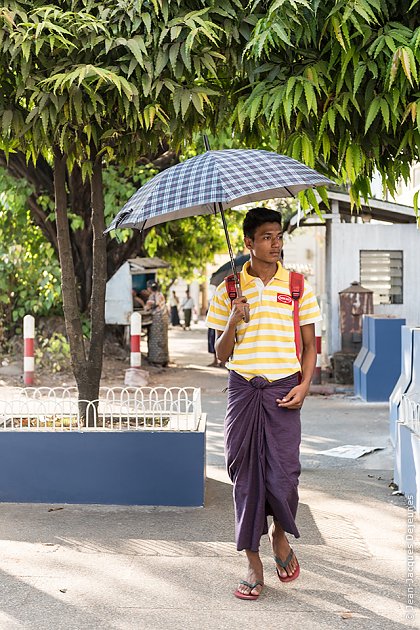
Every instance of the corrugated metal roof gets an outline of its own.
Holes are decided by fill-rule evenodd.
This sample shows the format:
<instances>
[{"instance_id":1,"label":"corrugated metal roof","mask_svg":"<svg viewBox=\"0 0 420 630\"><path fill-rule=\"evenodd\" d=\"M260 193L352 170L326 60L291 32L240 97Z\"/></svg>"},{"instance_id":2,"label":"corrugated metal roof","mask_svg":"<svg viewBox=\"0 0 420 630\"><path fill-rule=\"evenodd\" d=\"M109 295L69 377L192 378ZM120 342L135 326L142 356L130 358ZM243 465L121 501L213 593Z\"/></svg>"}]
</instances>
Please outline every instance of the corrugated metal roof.
<instances>
[{"instance_id":1,"label":"corrugated metal roof","mask_svg":"<svg viewBox=\"0 0 420 630\"><path fill-rule=\"evenodd\" d=\"M156 271L159 269L171 267L169 263L159 258L155 257L147 257L143 258L137 257L136 258L128 260L129 265L131 274L138 274Z\"/></svg>"}]
</instances>

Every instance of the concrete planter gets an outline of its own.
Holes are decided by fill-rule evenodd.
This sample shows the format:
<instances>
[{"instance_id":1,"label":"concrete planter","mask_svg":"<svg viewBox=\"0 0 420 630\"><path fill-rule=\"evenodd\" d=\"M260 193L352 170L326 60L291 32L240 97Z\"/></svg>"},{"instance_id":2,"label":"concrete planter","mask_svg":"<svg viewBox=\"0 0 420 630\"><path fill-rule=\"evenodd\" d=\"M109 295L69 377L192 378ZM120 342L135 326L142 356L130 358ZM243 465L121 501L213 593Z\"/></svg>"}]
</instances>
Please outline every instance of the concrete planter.
<instances>
[{"instance_id":1,"label":"concrete planter","mask_svg":"<svg viewBox=\"0 0 420 630\"><path fill-rule=\"evenodd\" d=\"M13 390L7 400L0 401L0 501L9 502L87 503L108 504L181 506L202 506L204 502L206 416L202 413L200 389L194 388L124 388L102 388L99 400L90 402L88 410L93 426L86 429L80 421L77 396L73 388L29 388Z\"/></svg>"},{"instance_id":2,"label":"concrete planter","mask_svg":"<svg viewBox=\"0 0 420 630\"><path fill-rule=\"evenodd\" d=\"M65 432L13 431L4 430L0 434L0 502L15 502L79 503L180 506L202 506L204 502L205 458L205 431L206 419L203 413L197 431L131 431L93 430Z\"/></svg>"}]
</instances>

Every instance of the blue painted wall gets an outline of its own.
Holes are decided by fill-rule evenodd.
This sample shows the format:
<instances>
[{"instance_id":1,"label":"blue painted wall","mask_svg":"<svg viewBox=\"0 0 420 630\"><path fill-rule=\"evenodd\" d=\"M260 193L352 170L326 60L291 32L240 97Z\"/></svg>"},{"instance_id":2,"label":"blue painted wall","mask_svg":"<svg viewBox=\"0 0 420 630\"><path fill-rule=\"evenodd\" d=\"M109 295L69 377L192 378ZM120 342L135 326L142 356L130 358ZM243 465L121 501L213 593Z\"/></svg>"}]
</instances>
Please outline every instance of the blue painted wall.
<instances>
[{"instance_id":1,"label":"blue painted wall","mask_svg":"<svg viewBox=\"0 0 420 630\"><path fill-rule=\"evenodd\" d=\"M360 396L361 388L361 367L369 351L369 329L367 316L363 314L362 319L362 346L353 364L354 388L354 392L355 396Z\"/></svg>"},{"instance_id":2,"label":"blue painted wall","mask_svg":"<svg viewBox=\"0 0 420 630\"><path fill-rule=\"evenodd\" d=\"M368 337L369 351L360 367L360 397L367 402L388 401L400 374L401 364L401 326L405 324L404 319L368 315L366 319L369 327Z\"/></svg>"},{"instance_id":3,"label":"blue painted wall","mask_svg":"<svg viewBox=\"0 0 420 630\"><path fill-rule=\"evenodd\" d=\"M205 455L205 432L133 432L31 432L1 431L0 436L0 502L83 503L138 505L189 506L202 506L204 501Z\"/></svg>"}]
</instances>

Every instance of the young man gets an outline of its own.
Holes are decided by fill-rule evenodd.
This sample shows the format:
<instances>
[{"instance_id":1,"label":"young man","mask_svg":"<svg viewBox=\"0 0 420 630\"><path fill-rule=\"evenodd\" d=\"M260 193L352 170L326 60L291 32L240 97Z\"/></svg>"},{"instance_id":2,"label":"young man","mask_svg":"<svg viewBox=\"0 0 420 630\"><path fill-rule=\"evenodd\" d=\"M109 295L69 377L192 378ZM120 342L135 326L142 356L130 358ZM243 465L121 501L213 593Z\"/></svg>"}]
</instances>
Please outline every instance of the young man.
<instances>
[{"instance_id":1,"label":"young man","mask_svg":"<svg viewBox=\"0 0 420 630\"><path fill-rule=\"evenodd\" d=\"M207 318L207 325L217 330L216 353L219 360L227 363L229 370L228 402L225 423L225 449L227 469L233 484L237 549L246 551L248 562L248 574L233 594L240 599L256 599L262 591L264 581L259 549L261 535L269 533L278 577L283 582L291 581L299 576L299 563L286 537L286 532L300 537L295 521L298 503L300 427L300 409L308 392L316 361L316 352L314 322L321 320L319 306L307 282L299 302L299 319L302 342L302 364L298 362L294 337L293 306L289 286L289 272L282 267L279 261L283 245L281 216L278 212L264 208L254 208L247 213L243 224L244 242L250 253L250 261L244 265L240 278L242 297L237 297L231 302L224 283L220 284L211 303ZM249 323L244 322L245 308L250 308ZM267 515L273 515L273 521L268 531Z\"/></svg>"}]
</instances>

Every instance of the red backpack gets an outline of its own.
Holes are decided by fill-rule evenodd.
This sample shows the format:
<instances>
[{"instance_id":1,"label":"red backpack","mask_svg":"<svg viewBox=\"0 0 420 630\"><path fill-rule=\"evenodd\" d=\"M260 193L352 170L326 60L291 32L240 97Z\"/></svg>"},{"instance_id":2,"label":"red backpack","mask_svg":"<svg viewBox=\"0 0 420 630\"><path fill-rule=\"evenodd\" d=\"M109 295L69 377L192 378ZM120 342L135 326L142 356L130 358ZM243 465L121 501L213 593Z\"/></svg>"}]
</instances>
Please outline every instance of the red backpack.
<instances>
[{"instance_id":1,"label":"red backpack","mask_svg":"<svg viewBox=\"0 0 420 630\"><path fill-rule=\"evenodd\" d=\"M296 356L301 364L301 339L299 321L299 298L303 295L304 285L304 276L300 273L291 271L289 274L289 288L293 302L293 313L294 329L296 352ZM227 292L231 302L237 297L237 293L235 283L235 279L233 273L225 278L225 284Z\"/></svg>"}]
</instances>

